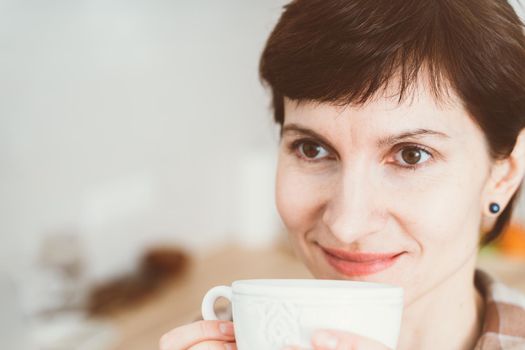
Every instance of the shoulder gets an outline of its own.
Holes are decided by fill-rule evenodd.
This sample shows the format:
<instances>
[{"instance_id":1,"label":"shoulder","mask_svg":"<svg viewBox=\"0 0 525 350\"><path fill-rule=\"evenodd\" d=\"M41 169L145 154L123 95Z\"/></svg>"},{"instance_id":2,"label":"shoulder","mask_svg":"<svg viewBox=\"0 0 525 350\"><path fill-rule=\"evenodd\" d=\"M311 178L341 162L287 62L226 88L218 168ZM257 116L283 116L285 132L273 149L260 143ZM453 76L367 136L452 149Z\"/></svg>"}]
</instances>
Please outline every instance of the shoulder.
<instances>
[{"instance_id":1,"label":"shoulder","mask_svg":"<svg viewBox=\"0 0 525 350\"><path fill-rule=\"evenodd\" d=\"M500 349L504 350L519 349L525 349L525 295L518 291L498 281L483 271L477 269L475 278L476 286L483 296L485 301L485 313L482 332L481 336L475 350L485 350Z\"/></svg>"}]
</instances>

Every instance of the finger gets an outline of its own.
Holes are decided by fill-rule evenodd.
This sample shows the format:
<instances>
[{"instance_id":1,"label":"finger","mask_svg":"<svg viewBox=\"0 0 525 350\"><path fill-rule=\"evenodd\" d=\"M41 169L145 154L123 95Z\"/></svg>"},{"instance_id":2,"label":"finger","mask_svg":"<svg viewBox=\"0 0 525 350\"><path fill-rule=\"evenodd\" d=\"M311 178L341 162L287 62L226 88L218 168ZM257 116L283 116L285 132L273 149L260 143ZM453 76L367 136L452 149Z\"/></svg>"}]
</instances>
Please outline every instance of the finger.
<instances>
[{"instance_id":1,"label":"finger","mask_svg":"<svg viewBox=\"0 0 525 350\"><path fill-rule=\"evenodd\" d=\"M237 350L237 348L236 343L219 341L206 341L197 344L189 348L188 350Z\"/></svg>"},{"instance_id":2,"label":"finger","mask_svg":"<svg viewBox=\"0 0 525 350\"><path fill-rule=\"evenodd\" d=\"M312 340L315 350L389 350L385 345L374 340L351 333L328 330L323 330L315 333L313 336Z\"/></svg>"},{"instance_id":3,"label":"finger","mask_svg":"<svg viewBox=\"0 0 525 350\"><path fill-rule=\"evenodd\" d=\"M159 345L161 350L184 350L198 343L208 340L218 340L231 342L235 341L233 323L229 321L219 321L199 321L176 328L170 331L161 337Z\"/></svg>"}]
</instances>

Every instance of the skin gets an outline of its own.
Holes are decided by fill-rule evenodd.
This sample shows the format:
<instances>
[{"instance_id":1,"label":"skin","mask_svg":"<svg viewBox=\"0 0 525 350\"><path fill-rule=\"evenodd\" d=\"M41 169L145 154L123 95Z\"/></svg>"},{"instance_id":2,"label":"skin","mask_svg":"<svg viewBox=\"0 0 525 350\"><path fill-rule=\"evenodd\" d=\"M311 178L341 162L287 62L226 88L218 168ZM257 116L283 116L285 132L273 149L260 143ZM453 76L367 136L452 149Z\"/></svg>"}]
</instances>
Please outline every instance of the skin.
<instances>
[{"instance_id":1,"label":"skin","mask_svg":"<svg viewBox=\"0 0 525 350\"><path fill-rule=\"evenodd\" d=\"M163 335L160 340L159 347L162 350L208 350L212 349L233 350L237 349L235 342L233 323L226 321L198 321L174 329Z\"/></svg>"},{"instance_id":2,"label":"skin","mask_svg":"<svg viewBox=\"0 0 525 350\"><path fill-rule=\"evenodd\" d=\"M484 135L453 94L447 104L436 104L421 80L412 97L399 105L395 99L380 96L359 107L303 102L299 104L286 98L284 129L293 124L320 134L324 140L296 131L284 131L280 143L276 187L276 205L295 251L316 278L325 279L345 279L387 283L402 286L405 291L405 306L398 349L471 349L479 336L483 315L483 301L474 287L473 278L480 234L493 226L498 214L489 213L489 203L498 202L503 210L523 179L525 171L525 130L520 134L513 152L507 159L498 162L490 159ZM225 321L200 321L176 328L161 337L161 350L236 349L232 323ZM349 252L403 253L394 265L385 270L364 276L345 276L328 264L320 247L333 248ZM357 335L329 330L320 330L313 335L312 345L315 350L335 349L385 350L384 345ZM420 128L443 132L445 137L427 136L413 137L378 146L377 139ZM409 146L424 147L429 153L417 150L411 159L406 153ZM291 144L308 139L309 149L305 143L293 149ZM402 168L415 159L416 169Z\"/></svg>"}]
</instances>

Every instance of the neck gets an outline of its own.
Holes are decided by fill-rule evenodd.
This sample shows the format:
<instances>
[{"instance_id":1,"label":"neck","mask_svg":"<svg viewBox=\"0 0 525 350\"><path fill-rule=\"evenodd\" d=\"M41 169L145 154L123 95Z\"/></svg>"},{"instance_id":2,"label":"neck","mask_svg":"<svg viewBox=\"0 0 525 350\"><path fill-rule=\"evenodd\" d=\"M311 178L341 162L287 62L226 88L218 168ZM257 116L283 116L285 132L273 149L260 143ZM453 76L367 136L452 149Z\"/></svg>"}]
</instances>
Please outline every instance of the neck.
<instances>
[{"instance_id":1,"label":"neck","mask_svg":"<svg viewBox=\"0 0 525 350\"><path fill-rule=\"evenodd\" d=\"M484 310L484 300L474 286L475 255L462 269L458 270L455 274L409 305L405 307L399 342L397 349L402 350L423 349L428 350L441 349L462 350L473 349L481 332Z\"/></svg>"}]
</instances>

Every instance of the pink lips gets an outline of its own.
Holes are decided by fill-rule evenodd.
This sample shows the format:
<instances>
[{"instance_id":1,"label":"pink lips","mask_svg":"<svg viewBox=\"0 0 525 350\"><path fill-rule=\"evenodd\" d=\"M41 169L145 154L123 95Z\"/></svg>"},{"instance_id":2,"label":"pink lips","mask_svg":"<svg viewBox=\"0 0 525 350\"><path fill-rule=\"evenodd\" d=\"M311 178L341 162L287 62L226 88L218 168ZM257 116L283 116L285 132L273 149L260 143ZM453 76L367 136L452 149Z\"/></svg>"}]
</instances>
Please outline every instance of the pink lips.
<instances>
[{"instance_id":1,"label":"pink lips","mask_svg":"<svg viewBox=\"0 0 525 350\"><path fill-rule=\"evenodd\" d=\"M392 266L403 253L376 253L354 252L347 252L323 247L322 249L329 264L341 273L348 276L363 276L379 272Z\"/></svg>"}]
</instances>

